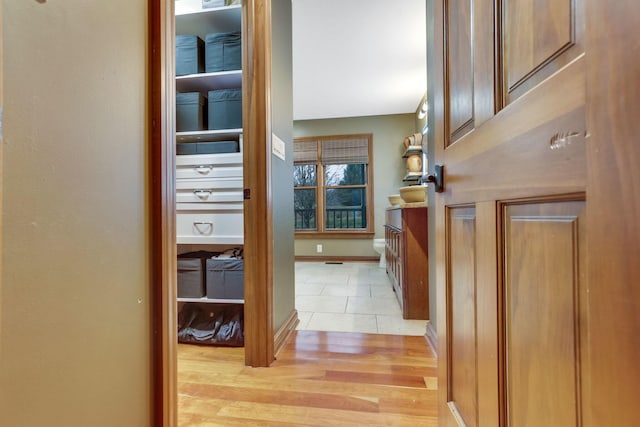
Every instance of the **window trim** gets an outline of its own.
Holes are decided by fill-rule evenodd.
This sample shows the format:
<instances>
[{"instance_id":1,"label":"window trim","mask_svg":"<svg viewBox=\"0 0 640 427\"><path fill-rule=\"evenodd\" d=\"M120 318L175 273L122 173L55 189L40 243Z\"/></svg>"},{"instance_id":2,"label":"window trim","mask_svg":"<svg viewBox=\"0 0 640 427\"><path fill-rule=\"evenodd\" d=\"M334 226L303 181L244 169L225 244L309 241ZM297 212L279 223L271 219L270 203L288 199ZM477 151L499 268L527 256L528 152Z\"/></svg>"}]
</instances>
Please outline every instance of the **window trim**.
<instances>
[{"instance_id":1,"label":"window trim","mask_svg":"<svg viewBox=\"0 0 640 427\"><path fill-rule=\"evenodd\" d=\"M317 146L318 154L316 162L316 230L294 230L296 238L333 238L338 239L361 238L365 239L370 238L375 235L374 226L374 201L373 180L374 176L373 165L373 133L365 133L361 134L348 134L315 136L294 138L294 145L299 142L304 142L317 141ZM325 165L322 164L321 149L321 142L325 140L342 139L361 139L366 138L368 142L368 162L366 168L366 179L365 190L367 205L366 217L367 225L366 229L326 229L325 226L326 219L325 214L325 190L328 188L337 188L334 186L325 186ZM337 186L339 188L346 188L351 186ZM294 187L294 192L297 188L304 189L304 187ZM361 188L361 186L357 185L353 187Z\"/></svg>"}]
</instances>

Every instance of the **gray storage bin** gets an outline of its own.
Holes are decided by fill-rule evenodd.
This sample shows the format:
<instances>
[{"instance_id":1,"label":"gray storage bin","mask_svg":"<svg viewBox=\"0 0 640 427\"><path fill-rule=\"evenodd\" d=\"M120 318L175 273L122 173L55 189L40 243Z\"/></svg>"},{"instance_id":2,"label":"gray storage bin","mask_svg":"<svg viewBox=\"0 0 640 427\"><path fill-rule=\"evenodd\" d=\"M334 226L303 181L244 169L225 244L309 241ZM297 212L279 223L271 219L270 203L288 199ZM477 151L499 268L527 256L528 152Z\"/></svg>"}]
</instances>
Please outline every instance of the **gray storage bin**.
<instances>
[{"instance_id":1,"label":"gray storage bin","mask_svg":"<svg viewBox=\"0 0 640 427\"><path fill-rule=\"evenodd\" d=\"M205 296L205 260L219 254L218 252L205 251L200 251L190 252L178 255L177 260L177 294L179 298L201 298Z\"/></svg>"},{"instance_id":2,"label":"gray storage bin","mask_svg":"<svg viewBox=\"0 0 640 427\"><path fill-rule=\"evenodd\" d=\"M175 66L176 76L199 73L203 72L205 68L204 43L202 39L195 35L176 35L175 42L176 49Z\"/></svg>"},{"instance_id":3,"label":"gray storage bin","mask_svg":"<svg viewBox=\"0 0 640 427\"><path fill-rule=\"evenodd\" d=\"M213 72L237 70L241 69L242 58L241 51L241 32L230 32L228 33L215 33L207 34L205 38L205 60L206 64L205 68L206 72Z\"/></svg>"},{"instance_id":4,"label":"gray storage bin","mask_svg":"<svg viewBox=\"0 0 640 427\"><path fill-rule=\"evenodd\" d=\"M176 131L180 132L185 131L199 131L207 128L206 122L207 118L206 109L207 108L206 99L203 95L198 92L192 92L188 93L176 93Z\"/></svg>"},{"instance_id":5,"label":"gray storage bin","mask_svg":"<svg viewBox=\"0 0 640 427\"><path fill-rule=\"evenodd\" d=\"M206 260L206 293L208 298L235 299L244 299L244 259L221 259L211 258Z\"/></svg>"},{"instance_id":6,"label":"gray storage bin","mask_svg":"<svg viewBox=\"0 0 640 427\"><path fill-rule=\"evenodd\" d=\"M178 258L177 263L177 294L179 298L201 298L205 296L205 289L203 275L202 260L199 258Z\"/></svg>"},{"instance_id":7,"label":"gray storage bin","mask_svg":"<svg viewBox=\"0 0 640 427\"><path fill-rule=\"evenodd\" d=\"M242 128L242 93L241 89L223 89L223 90L208 91L208 125L210 130L225 129L231 129Z\"/></svg>"},{"instance_id":8,"label":"gray storage bin","mask_svg":"<svg viewBox=\"0 0 640 427\"><path fill-rule=\"evenodd\" d=\"M207 142L185 143L177 143L177 155L202 154L208 154L231 153L239 152L239 145L238 141L217 141L213 142Z\"/></svg>"}]
</instances>

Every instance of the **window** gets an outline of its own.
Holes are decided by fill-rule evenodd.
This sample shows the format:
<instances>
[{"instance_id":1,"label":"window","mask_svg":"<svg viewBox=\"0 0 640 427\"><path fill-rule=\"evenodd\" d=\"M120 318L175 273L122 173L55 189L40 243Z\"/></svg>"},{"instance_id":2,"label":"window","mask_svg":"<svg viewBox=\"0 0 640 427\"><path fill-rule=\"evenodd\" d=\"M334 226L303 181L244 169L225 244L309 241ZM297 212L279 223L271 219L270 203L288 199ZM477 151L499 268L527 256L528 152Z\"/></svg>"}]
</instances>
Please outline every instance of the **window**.
<instances>
[{"instance_id":1,"label":"window","mask_svg":"<svg viewBox=\"0 0 640 427\"><path fill-rule=\"evenodd\" d=\"M294 193L295 229L298 237L306 235L313 236L320 234L324 236L365 235L369 236L373 231L373 219L371 142L372 138L370 134L362 135L328 136L294 139Z\"/></svg>"}]
</instances>

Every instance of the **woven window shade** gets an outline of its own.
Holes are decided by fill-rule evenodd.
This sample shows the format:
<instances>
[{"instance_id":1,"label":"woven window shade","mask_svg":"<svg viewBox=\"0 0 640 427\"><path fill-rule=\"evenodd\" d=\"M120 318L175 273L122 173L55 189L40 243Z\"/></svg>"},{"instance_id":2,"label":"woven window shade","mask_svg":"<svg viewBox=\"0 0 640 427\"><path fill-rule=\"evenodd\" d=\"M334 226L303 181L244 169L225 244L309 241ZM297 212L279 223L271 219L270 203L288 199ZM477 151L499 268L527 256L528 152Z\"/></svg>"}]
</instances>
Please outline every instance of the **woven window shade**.
<instances>
[{"instance_id":1,"label":"woven window shade","mask_svg":"<svg viewBox=\"0 0 640 427\"><path fill-rule=\"evenodd\" d=\"M317 149L318 147L318 141L303 141L299 142L294 142L294 165L309 164L313 164L317 163L318 157Z\"/></svg>"},{"instance_id":2,"label":"woven window shade","mask_svg":"<svg viewBox=\"0 0 640 427\"><path fill-rule=\"evenodd\" d=\"M321 148L322 164L369 164L369 147L368 138L359 138L330 139L321 141Z\"/></svg>"}]
</instances>

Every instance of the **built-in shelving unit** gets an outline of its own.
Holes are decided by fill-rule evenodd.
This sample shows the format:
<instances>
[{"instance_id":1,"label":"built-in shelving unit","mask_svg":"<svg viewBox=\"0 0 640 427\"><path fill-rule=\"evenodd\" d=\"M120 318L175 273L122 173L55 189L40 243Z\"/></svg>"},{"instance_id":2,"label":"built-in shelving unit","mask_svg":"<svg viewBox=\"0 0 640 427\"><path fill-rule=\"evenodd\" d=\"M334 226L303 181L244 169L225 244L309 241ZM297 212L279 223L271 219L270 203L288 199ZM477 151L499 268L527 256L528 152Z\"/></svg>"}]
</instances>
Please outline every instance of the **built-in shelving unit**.
<instances>
[{"instance_id":1,"label":"built-in shelving unit","mask_svg":"<svg viewBox=\"0 0 640 427\"><path fill-rule=\"evenodd\" d=\"M176 239L179 253L201 250L213 252L220 252L227 248L244 245L243 196L243 128L206 130L177 132L175 136L176 143L238 141L238 152L213 154L176 155ZM202 0L181 0L175 2L175 29L177 35L185 34L196 35L205 41L207 34L241 31L242 24L241 4L208 9L202 9ZM237 89L242 87L242 69L176 76L176 93L199 92L206 96L209 91L225 89ZM244 304L244 299L204 298L176 298L180 308L186 303L233 304Z\"/></svg>"}]
</instances>

